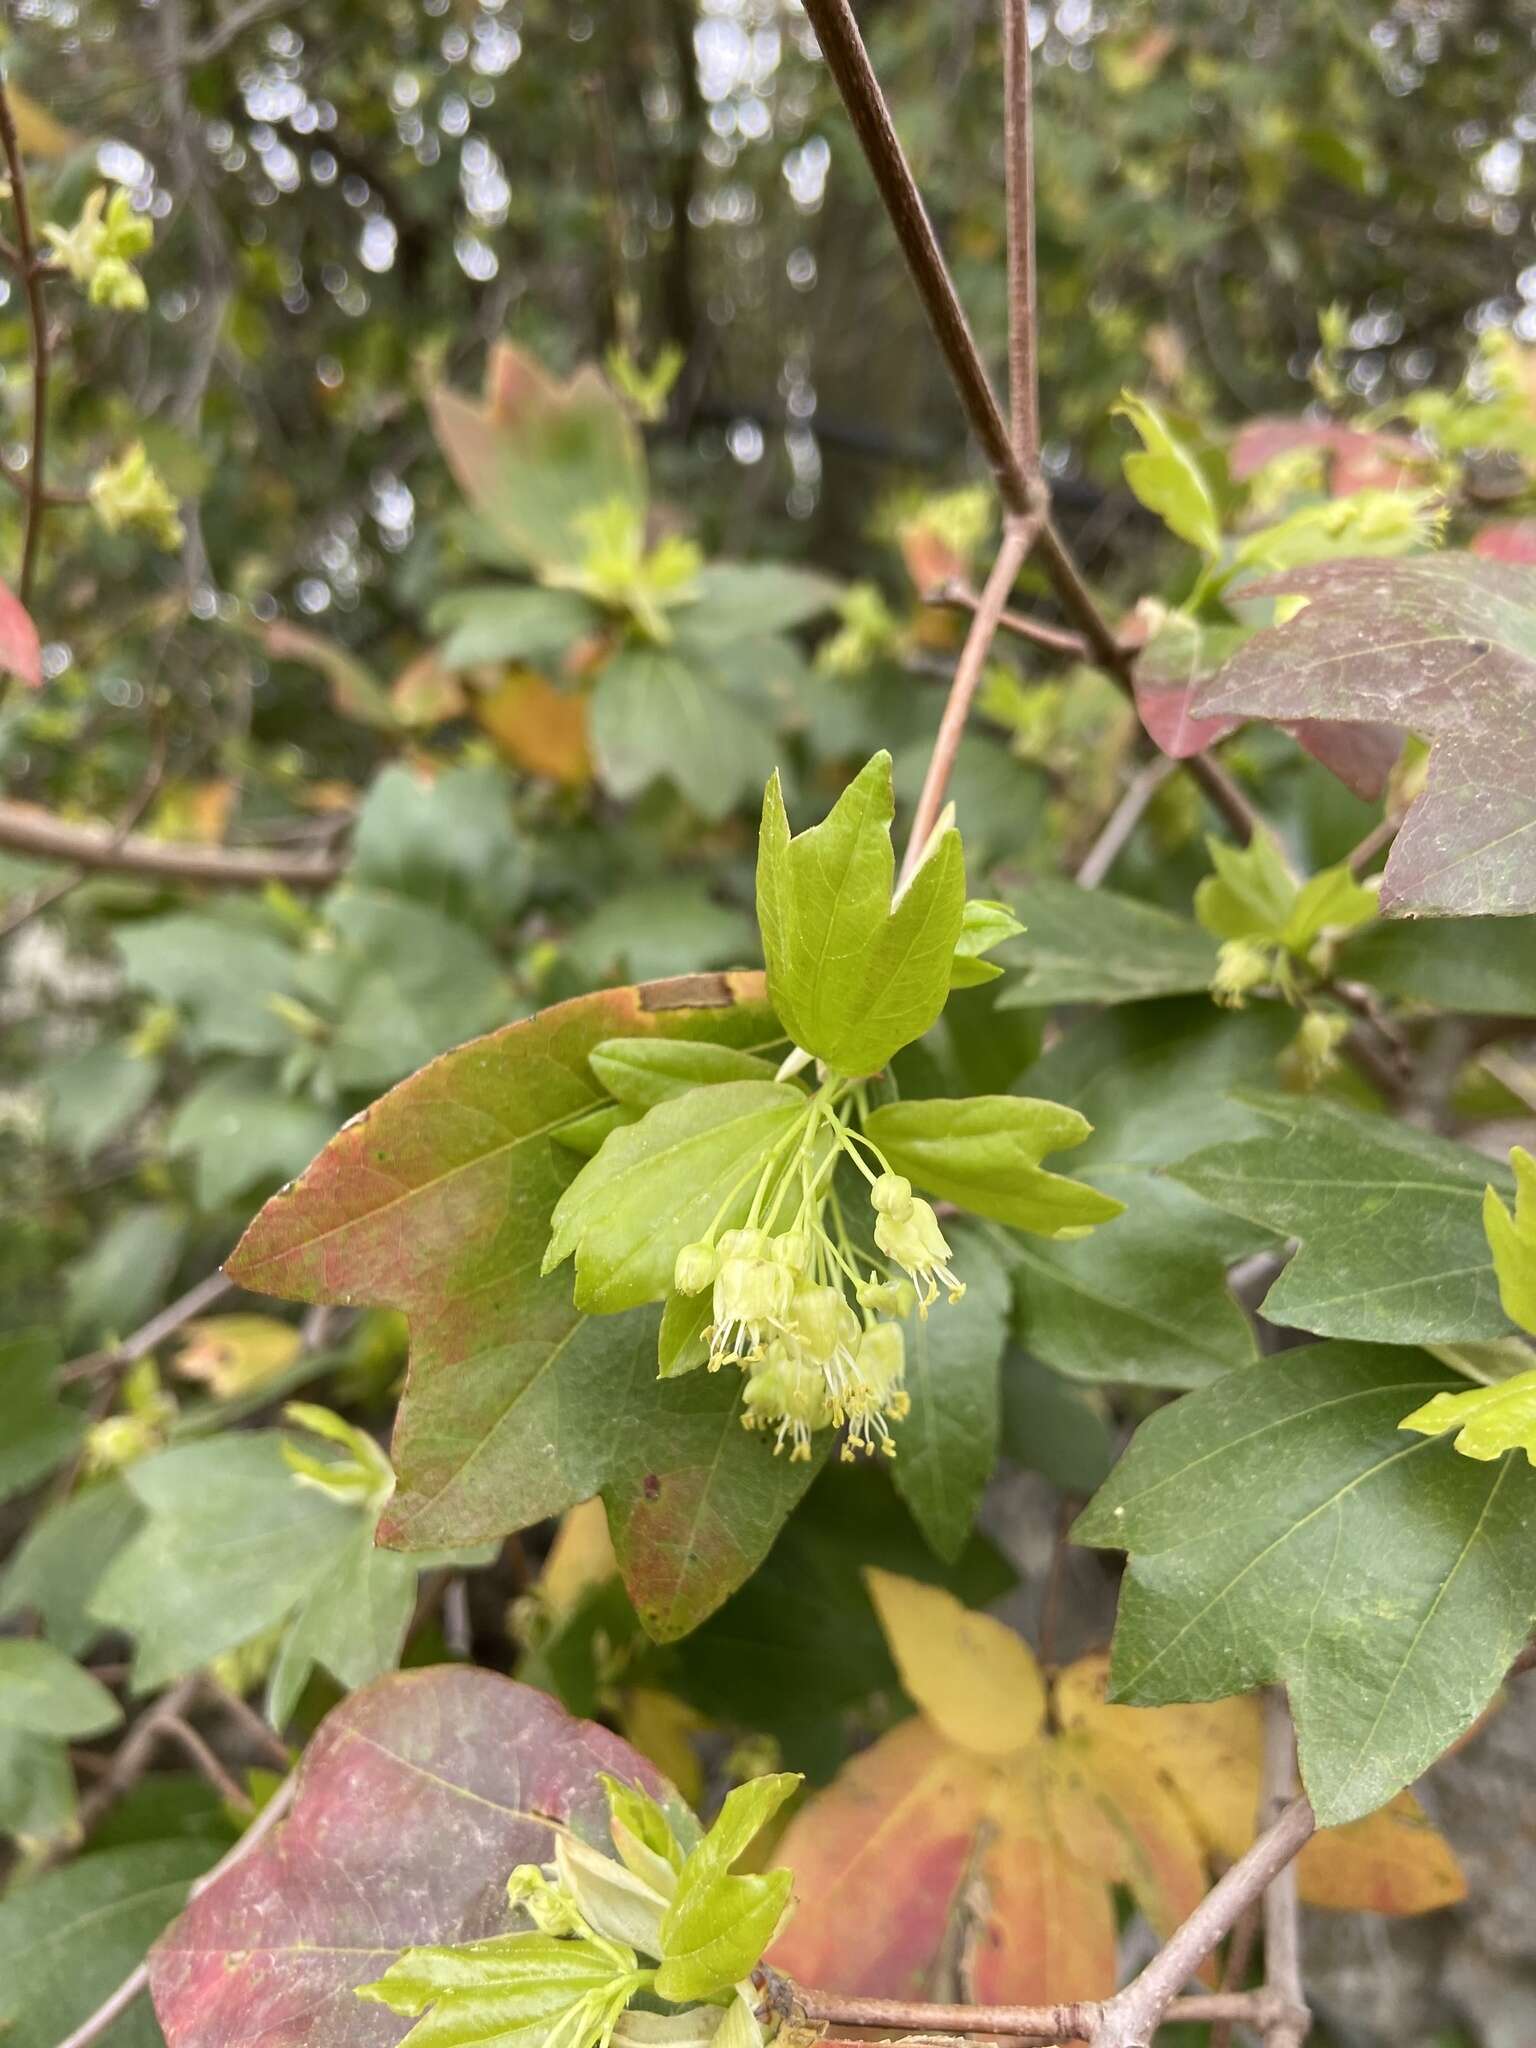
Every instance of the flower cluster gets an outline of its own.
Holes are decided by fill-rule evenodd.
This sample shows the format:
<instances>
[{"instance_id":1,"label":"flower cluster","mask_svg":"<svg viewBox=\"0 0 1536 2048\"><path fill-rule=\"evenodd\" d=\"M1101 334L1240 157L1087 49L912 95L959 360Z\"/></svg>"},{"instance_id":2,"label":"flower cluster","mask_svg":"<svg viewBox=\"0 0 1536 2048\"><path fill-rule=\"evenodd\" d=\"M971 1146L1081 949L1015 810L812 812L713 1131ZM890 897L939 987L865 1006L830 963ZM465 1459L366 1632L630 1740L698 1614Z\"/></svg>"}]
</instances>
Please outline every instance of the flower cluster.
<instances>
[{"instance_id":1,"label":"flower cluster","mask_svg":"<svg viewBox=\"0 0 1536 2048\"><path fill-rule=\"evenodd\" d=\"M902 1322L915 1311L924 1318L942 1286L954 1302L965 1292L933 1209L819 1096L797 1129L798 1149L782 1144L764 1163L746 1223L684 1246L675 1263L674 1286L691 1297L712 1288L712 1319L705 1331L711 1372L732 1364L747 1373L742 1423L774 1431L776 1452L788 1445L792 1460L809 1460L813 1433L827 1427L846 1427L843 1458L865 1451L896 1452L889 1424L909 1413ZM869 1184L875 1251L856 1255L831 1175L841 1157L850 1159ZM795 1209L785 1228L779 1222L792 1200Z\"/></svg>"},{"instance_id":2,"label":"flower cluster","mask_svg":"<svg viewBox=\"0 0 1536 2048\"><path fill-rule=\"evenodd\" d=\"M135 312L144 310L148 301L144 281L133 264L152 247L154 229L148 217L134 211L129 193L119 186L110 193L102 185L91 192L74 227L67 231L49 223L44 230L58 261L76 281L86 285L91 303L114 311Z\"/></svg>"},{"instance_id":3,"label":"flower cluster","mask_svg":"<svg viewBox=\"0 0 1536 2048\"><path fill-rule=\"evenodd\" d=\"M90 484L91 504L108 532L132 529L141 531L167 551L178 548L185 537L175 498L150 461L143 442L133 443L118 461L99 470Z\"/></svg>"}]
</instances>

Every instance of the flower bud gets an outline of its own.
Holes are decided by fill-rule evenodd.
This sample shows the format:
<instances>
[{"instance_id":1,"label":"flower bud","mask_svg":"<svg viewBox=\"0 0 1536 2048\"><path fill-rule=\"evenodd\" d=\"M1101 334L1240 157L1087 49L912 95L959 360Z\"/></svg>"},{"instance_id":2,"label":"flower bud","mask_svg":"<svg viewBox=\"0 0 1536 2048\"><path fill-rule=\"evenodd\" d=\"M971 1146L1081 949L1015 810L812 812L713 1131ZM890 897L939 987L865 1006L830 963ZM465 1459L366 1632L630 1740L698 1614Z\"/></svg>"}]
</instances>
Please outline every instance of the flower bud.
<instances>
[{"instance_id":1,"label":"flower bud","mask_svg":"<svg viewBox=\"0 0 1536 2048\"><path fill-rule=\"evenodd\" d=\"M859 1373L882 1406L903 1383L905 1364L905 1340L901 1326L892 1322L880 1322L865 1330L859 1342L856 1357Z\"/></svg>"},{"instance_id":2,"label":"flower bud","mask_svg":"<svg viewBox=\"0 0 1536 2048\"><path fill-rule=\"evenodd\" d=\"M705 1242L699 1241L684 1246L678 1253L674 1269L674 1287L680 1293L692 1296L700 1293L714 1282L719 1268L719 1258L714 1248Z\"/></svg>"},{"instance_id":3,"label":"flower bud","mask_svg":"<svg viewBox=\"0 0 1536 2048\"><path fill-rule=\"evenodd\" d=\"M871 1189L871 1202L877 1214L899 1220L911 1214L913 1198L910 1182L903 1176L884 1171L874 1182Z\"/></svg>"},{"instance_id":4,"label":"flower bud","mask_svg":"<svg viewBox=\"0 0 1536 2048\"><path fill-rule=\"evenodd\" d=\"M793 1316L795 1334L806 1353L820 1365L830 1361L840 1347L847 1347L857 1340L859 1325L840 1288L829 1286L801 1288L795 1298Z\"/></svg>"},{"instance_id":5,"label":"flower bud","mask_svg":"<svg viewBox=\"0 0 1536 2048\"><path fill-rule=\"evenodd\" d=\"M921 1315L936 1297L940 1282L948 1289L951 1301L959 1300L965 1287L947 1264L952 1255L930 1203L914 1197L909 1215L901 1219L882 1214L877 1217L875 1235L878 1248L906 1271L919 1290L918 1308Z\"/></svg>"}]
</instances>

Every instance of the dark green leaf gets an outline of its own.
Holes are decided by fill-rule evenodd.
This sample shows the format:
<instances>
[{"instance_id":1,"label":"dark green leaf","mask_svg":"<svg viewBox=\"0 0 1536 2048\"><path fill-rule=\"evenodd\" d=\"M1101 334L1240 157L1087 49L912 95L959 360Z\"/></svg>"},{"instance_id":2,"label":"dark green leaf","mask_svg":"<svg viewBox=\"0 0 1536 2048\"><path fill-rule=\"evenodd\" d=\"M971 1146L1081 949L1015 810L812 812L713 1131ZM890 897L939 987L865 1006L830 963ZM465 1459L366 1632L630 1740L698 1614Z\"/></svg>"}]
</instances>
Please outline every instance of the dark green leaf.
<instances>
[{"instance_id":1,"label":"dark green leaf","mask_svg":"<svg viewBox=\"0 0 1536 2048\"><path fill-rule=\"evenodd\" d=\"M636 648L619 652L605 666L591 700L591 739L602 786L617 798L631 799L658 779L670 780L705 819L718 820L755 794L772 768L773 742L769 728L735 695L707 662L660 649Z\"/></svg>"},{"instance_id":2,"label":"dark green leaf","mask_svg":"<svg viewBox=\"0 0 1536 2048\"><path fill-rule=\"evenodd\" d=\"M0 1502L26 1490L61 1465L81 1441L85 1422L80 1412L58 1399L59 1345L51 1333L38 1330L0 1337L0 1412L4 1418L4 1433L0 1440Z\"/></svg>"},{"instance_id":3,"label":"dark green leaf","mask_svg":"<svg viewBox=\"0 0 1536 2048\"><path fill-rule=\"evenodd\" d=\"M999 1000L1004 1008L1084 1002L1120 1003L1208 989L1216 968L1217 946L1195 924L1155 907L1099 889L1086 891L1069 882L1043 878L1015 891L1009 899L1025 926L1025 936L1011 944L1003 964L1011 973Z\"/></svg>"},{"instance_id":4,"label":"dark green leaf","mask_svg":"<svg viewBox=\"0 0 1536 2048\"><path fill-rule=\"evenodd\" d=\"M1077 1541L1132 1553L1113 1650L1113 1697L1143 1705L1219 1697L1272 1681L1286 1684L1298 1730L1303 1774L1321 1823L1334 1826L1374 1810L1426 1769L1482 1712L1536 1621L1536 1477L1516 1454L1488 1464L1460 1457L1447 1440L1404 1433L1401 1418L1455 1380L1420 1352L1332 1343L1296 1352L1189 1396L1151 1418L1075 1529Z\"/></svg>"},{"instance_id":5,"label":"dark green leaf","mask_svg":"<svg viewBox=\"0 0 1536 2048\"><path fill-rule=\"evenodd\" d=\"M1526 1017L1536 1015L1536 919L1449 918L1380 924L1345 941L1334 956L1334 974L1371 985L1387 993L1455 1011Z\"/></svg>"},{"instance_id":6,"label":"dark green leaf","mask_svg":"<svg viewBox=\"0 0 1536 2048\"><path fill-rule=\"evenodd\" d=\"M996 1460L999 1424L998 1371L1007 1337L1011 1296L1006 1272L984 1235L963 1224L949 1227L955 1263L967 1286L963 1299L923 1318L912 1316L906 1321L906 1383L913 1409L898 1431L898 1455L891 1468L894 1483L935 1552L952 1563L959 1558L969 1538L982 1495Z\"/></svg>"},{"instance_id":7,"label":"dark green leaf","mask_svg":"<svg viewBox=\"0 0 1536 2048\"><path fill-rule=\"evenodd\" d=\"M1206 1200L1301 1244L1262 1305L1270 1321L1323 1335L1387 1343L1452 1342L1505 1335L1511 1327L1502 1310L1481 1218L1483 1190L1491 1183L1508 1196L1514 1187L1508 1169L1481 1154L1410 1126L1327 1102L1239 1090L1238 1099L1272 1123L1266 1135L1197 1152L1169 1169L1171 1176Z\"/></svg>"}]
</instances>

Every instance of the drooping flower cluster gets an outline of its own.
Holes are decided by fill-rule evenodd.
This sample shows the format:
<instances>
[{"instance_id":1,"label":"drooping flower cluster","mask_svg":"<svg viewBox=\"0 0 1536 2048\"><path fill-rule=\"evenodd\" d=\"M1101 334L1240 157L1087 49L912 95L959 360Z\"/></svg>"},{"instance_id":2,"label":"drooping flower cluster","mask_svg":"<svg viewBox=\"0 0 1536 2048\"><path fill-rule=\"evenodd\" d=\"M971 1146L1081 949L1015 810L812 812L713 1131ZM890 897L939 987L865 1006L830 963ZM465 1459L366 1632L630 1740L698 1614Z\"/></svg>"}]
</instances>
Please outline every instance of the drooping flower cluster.
<instances>
[{"instance_id":1,"label":"drooping flower cluster","mask_svg":"<svg viewBox=\"0 0 1536 2048\"><path fill-rule=\"evenodd\" d=\"M676 1261L674 1285L690 1297L712 1288L712 1318L705 1331L710 1371L734 1364L747 1374L742 1423L774 1431L776 1452L788 1444L791 1460L808 1460L815 1431L845 1426L844 1459L862 1450L896 1453L889 1424L909 1413L902 1321L915 1311L925 1318L942 1285L954 1302L965 1292L934 1212L886 1162L869 1140L844 1122L833 1105L818 1096L799 1131L799 1149L781 1146L764 1163L746 1223L684 1246ZM849 1158L869 1185L875 1250L856 1253L832 1179L839 1159ZM778 1222L793 1199L795 1212L785 1229Z\"/></svg>"}]
</instances>

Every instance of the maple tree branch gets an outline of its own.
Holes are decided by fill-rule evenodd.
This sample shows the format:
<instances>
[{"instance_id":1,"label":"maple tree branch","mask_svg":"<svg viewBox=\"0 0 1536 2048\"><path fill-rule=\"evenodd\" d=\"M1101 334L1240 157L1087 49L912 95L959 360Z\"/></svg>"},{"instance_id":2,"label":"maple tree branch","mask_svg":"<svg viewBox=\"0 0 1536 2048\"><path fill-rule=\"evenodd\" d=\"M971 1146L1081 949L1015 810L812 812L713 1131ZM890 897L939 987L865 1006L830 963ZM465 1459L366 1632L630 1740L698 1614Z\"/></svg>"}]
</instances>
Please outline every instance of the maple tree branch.
<instances>
[{"instance_id":1,"label":"maple tree branch","mask_svg":"<svg viewBox=\"0 0 1536 2048\"><path fill-rule=\"evenodd\" d=\"M234 1283L220 1270L206 1277L115 1346L84 1355L62 1366L59 1375L60 1384L67 1384L127 1365L152 1351L194 1317L216 1305L234 1291Z\"/></svg>"},{"instance_id":2,"label":"maple tree branch","mask_svg":"<svg viewBox=\"0 0 1536 2048\"><path fill-rule=\"evenodd\" d=\"M1009 509L1021 514L1033 509L1031 490L965 312L848 0L804 0L805 10L840 93L966 413Z\"/></svg>"},{"instance_id":3,"label":"maple tree branch","mask_svg":"<svg viewBox=\"0 0 1536 2048\"><path fill-rule=\"evenodd\" d=\"M344 869L341 858L334 855L291 855L260 849L194 846L132 834L120 836L110 828L70 825L41 808L18 802L0 801L0 846L23 855L70 862L78 867L223 887L262 887L274 881L296 890L323 890L335 884Z\"/></svg>"},{"instance_id":4,"label":"maple tree branch","mask_svg":"<svg viewBox=\"0 0 1536 2048\"><path fill-rule=\"evenodd\" d=\"M1276 1820L1230 1868L1132 1983L1107 2002L1089 2036L1094 2048L1149 2048L1154 2034L1186 1984L1254 1898L1262 1896L1315 1832L1316 1822L1309 1800L1303 1795L1291 1801ZM1269 2030L1280 2024L1280 2001L1271 1991L1266 2002Z\"/></svg>"},{"instance_id":5,"label":"maple tree branch","mask_svg":"<svg viewBox=\"0 0 1536 2048\"><path fill-rule=\"evenodd\" d=\"M946 790L974 695L989 656L1003 607L1039 530L1039 515L1008 520L994 565L988 577L962 646L919 798L901 868L901 880L904 884L915 870L942 809Z\"/></svg>"},{"instance_id":6,"label":"maple tree branch","mask_svg":"<svg viewBox=\"0 0 1536 2048\"><path fill-rule=\"evenodd\" d=\"M1084 634L1034 619L1028 615L1005 609L999 616L999 630L1023 639L1050 651L1081 660L1091 659L1094 651ZM974 612L980 601L979 593L962 581L955 580L922 594L926 604Z\"/></svg>"},{"instance_id":7,"label":"maple tree branch","mask_svg":"<svg viewBox=\"0 0 1536 2048\"><path fill-rule=\"evenodd\" d=\"M298 1776L295 1771L280 1784L250 1826L220 1861L190 1886L189 1904L227 1871L253 1851L285 1815L293 1798ZM148 1959L141 1962L93 2013L58 2044L58 2048L90 2048L148 1987Z\"/></svg>"},{"instance_id":8,"label":"maple tree branch","mask_svg":"<svg viewBox=\"0 0 1536 2048\"><path fill-rule=\"evenodd\" d=\"M1034 2042L1092 2039L1109 2005L1091 2000L1031 2006L973 2006L850 1996L793 1985L790 1989L795 2011L810 2022L938 2036L984 2034ZM1277 2009L1270 1992L1262 1991L1202 1993L1169 2001L1158 2024L1234 2022L1262 2027L1273 2023ZM825 2040L820 2048L843 2048L836 2040Z\"/></svg>"},{"instance_id":9,"label":"maple tree branch","mask_svg":"<svg viewBox=\"0 0 1536 2048\"><path fill-rule=\"evenodd\" d=\"M1311 2027L1301 1972L1298 1875L1294 1859L1278 1871L1263 1893L1265 1980L1277 2003L1277 2016L1263 2029L1265 2048L1301 2048ZM1276 1822L1298 1789L1295 1736L1284 1690L1271 1686L1264 1694L1263 1781L1264 1825Z\"/></svg>"},{"instance_id":10,"label":"maple tree branch","mask_svg":"<svg viewBox=\"0 0 1536 2048\"><path fill-rule=\"evenodd\" d=\"M44 271L34 237L24 159L5 77L0 74L0 146L8 171L16 234L15 258L28 308L32 364L32 413L25 530L17 594L24 608L29 604L37 563L43 517L48 500L44 478L50 348Z\"/></svg>"},{"instance_id":11,"label":"maple tree branch","mask_svg":"<svg viewBox=\"0 0 1536 2048\"><path fill-rule=\"evenodd\" d=\"M1037 326L1037 295L1033 137L1033 87L1028 0L1004 0L1005 140L1008 226L1007 230L1010 429L1014 450L1027 475L1038 473L1040 446Z\"/></svg>"},{"instance_id":12,"label":"maple tree branch","mask_svg":"<svg viewBox=\"0 0 1536 2048\"><path fill-rule=\"evenodd\" d=\"M1144 764L1133 778L1079 866L1075 878L1079 886L1088 889L1096 888L1102 883L1161 787L1180 764L1172 757L1158 754Z\"/></svg>"}]
</instances>

